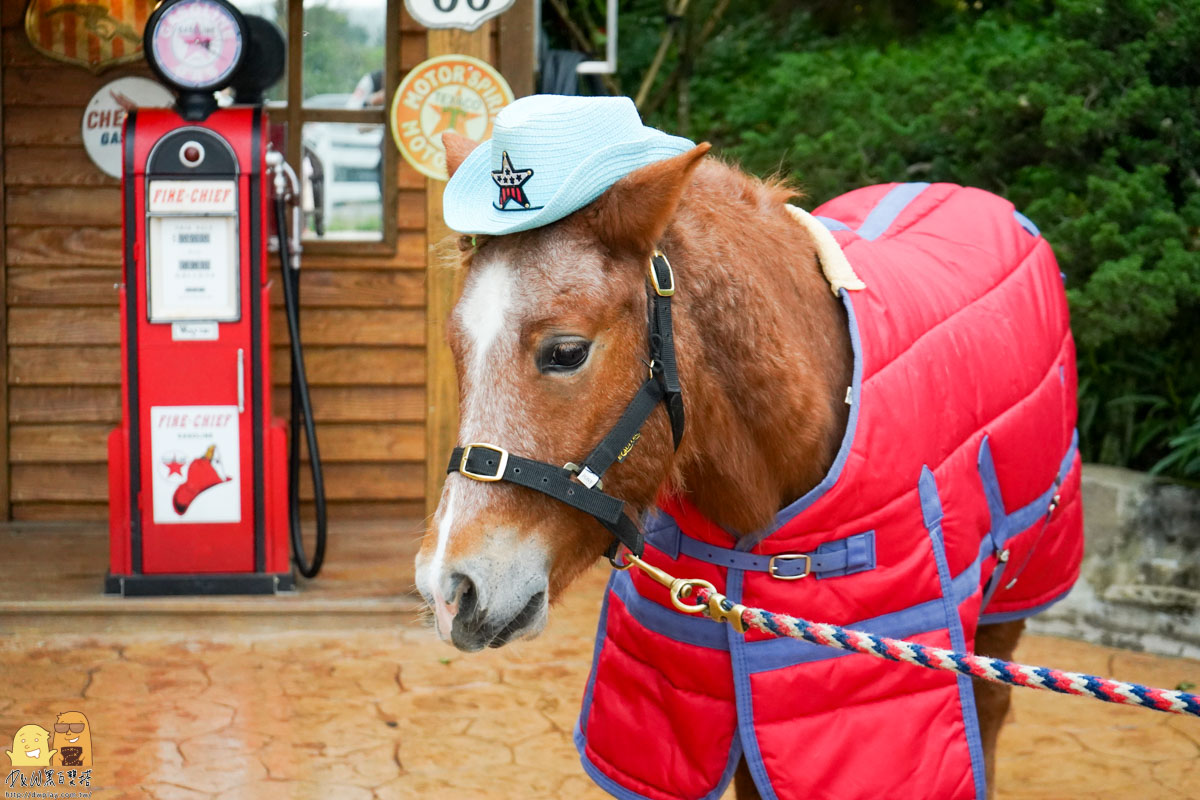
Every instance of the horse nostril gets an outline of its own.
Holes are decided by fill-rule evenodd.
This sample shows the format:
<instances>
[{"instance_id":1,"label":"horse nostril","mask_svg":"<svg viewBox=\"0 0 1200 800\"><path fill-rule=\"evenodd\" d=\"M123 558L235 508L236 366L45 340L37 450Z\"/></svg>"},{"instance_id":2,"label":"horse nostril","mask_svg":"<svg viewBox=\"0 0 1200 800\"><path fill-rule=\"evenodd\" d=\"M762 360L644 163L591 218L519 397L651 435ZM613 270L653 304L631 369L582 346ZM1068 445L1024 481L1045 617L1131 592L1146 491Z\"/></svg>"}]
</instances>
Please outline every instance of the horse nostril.
<instances>
[{"instance_id":1,"label":"horse nostril","mask_svg":"<svg viewBox=\"0 0 1200 800\"><path fill-rule=\"evenodd\" d=\"M452 603L457 603L457 616L462 619L469 619L475 614L478 603L478 594L474 583L467 575L460 573L454 573L451 577L451 591Z\"/></svg>"}]
</instances>

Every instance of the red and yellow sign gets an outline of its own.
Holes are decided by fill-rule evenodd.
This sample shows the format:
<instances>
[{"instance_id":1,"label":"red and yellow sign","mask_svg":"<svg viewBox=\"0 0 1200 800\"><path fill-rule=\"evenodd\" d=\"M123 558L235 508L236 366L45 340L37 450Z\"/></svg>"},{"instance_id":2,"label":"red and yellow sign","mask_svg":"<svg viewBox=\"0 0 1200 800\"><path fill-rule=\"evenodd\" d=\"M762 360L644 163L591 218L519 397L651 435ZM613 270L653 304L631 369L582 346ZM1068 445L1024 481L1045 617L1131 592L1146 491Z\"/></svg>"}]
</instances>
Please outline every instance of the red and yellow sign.
<instances>
[{"instance_id":1,"label":"red and yellow sign","mask_svg":"<svg viewBox=\"0 0 1200 800\"><path fill-rule=\"evenodd\" d=\"M392 100L390 118L393 137L403 157L422 174L441 180L447 180L445 152L440 135L449 130L481 143L491 137L494 116L514 99L511 88L497 70L487 63L473 57L455 54L436 57L419 64L403 79Z\"/></svg>"},{"instance_id":2,"label":"red and yellow sign","mask_svg":"<svg viewBox=\"0 0 1200 800\"><path fill-rule=\"evenodd\" d=\"M25 31L34 49L51 58L86 67L97 74L110 66L142 58L142 36L146 21L155 4L155 0L30 0L25 17Z\"/></svg>"}]
</instances>

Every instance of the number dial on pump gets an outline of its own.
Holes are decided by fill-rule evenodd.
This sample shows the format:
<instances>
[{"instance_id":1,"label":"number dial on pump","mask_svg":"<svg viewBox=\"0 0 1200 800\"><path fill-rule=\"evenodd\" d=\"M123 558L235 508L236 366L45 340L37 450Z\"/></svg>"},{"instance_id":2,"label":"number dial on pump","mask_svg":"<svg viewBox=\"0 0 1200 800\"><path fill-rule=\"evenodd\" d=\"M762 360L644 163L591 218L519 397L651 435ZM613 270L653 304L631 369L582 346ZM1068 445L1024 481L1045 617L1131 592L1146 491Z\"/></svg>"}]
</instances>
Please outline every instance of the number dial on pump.
<instances>
[{"instance_id":1,"label":"number dial on pump","mask_svg":"<svg viewBox=\"0 0 1200 800\"><path fill-rule=\"evenodd\" d=\"M246 24L241 14L223 0L179 0L162 4L148 22L149 42L146 52L149 64L163 80L183 91L214 91L227 85L242 62L246 48Z\"/></svg>"}]
</instances>

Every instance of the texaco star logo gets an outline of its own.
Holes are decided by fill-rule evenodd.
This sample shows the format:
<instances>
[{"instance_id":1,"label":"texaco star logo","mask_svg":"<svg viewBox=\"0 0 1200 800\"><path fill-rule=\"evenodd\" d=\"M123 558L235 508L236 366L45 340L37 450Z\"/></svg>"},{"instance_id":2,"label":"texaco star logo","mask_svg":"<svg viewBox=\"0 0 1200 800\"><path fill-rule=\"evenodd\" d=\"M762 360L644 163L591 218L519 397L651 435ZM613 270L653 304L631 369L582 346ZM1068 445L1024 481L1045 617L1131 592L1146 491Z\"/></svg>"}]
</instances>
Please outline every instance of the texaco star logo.
<instances>
[{"instance_id":1,"label":"texaco star logo","mask_svg":"<svg viewBox=\"0 0 1200 800\"><path fill-rule=\"evenodd\" d=\"M531 205L522 187L535 172L531 169L514 170L507 152L502 152L502 169L492 171L492 178L499 188L499 203L493 203L494 207L503 211L535 210ZM511 209L506 207L511 200L520 207Z\"/></svg>"}]
</instances>

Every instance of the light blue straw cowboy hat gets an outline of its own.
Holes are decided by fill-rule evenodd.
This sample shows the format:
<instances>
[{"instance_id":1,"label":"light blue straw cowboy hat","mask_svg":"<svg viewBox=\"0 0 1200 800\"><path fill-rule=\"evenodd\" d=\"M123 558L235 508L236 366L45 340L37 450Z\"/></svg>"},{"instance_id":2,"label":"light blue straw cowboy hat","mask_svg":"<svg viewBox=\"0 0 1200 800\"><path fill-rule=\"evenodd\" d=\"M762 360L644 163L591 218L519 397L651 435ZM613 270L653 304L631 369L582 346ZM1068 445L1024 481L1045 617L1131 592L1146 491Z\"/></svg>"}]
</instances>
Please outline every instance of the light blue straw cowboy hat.
<instances>
[{"instance_id":1,"label":"light blue straw cowboy hat","mask_svg":"<svg viewBox=\"0 0 1200 800\"><path fill-rule=\"evenodd\" d=\"M445 190L443 212L446 225L459 233L501 235L547 225L589 204L621 178L646 165L683 153L695 146L693 142L643 125L633 102L628 97L583 97L552 95L534 95L517 100L500 111L495 120L492 138L476 147L454 173Z\"/></svg>"}]
</instances>

